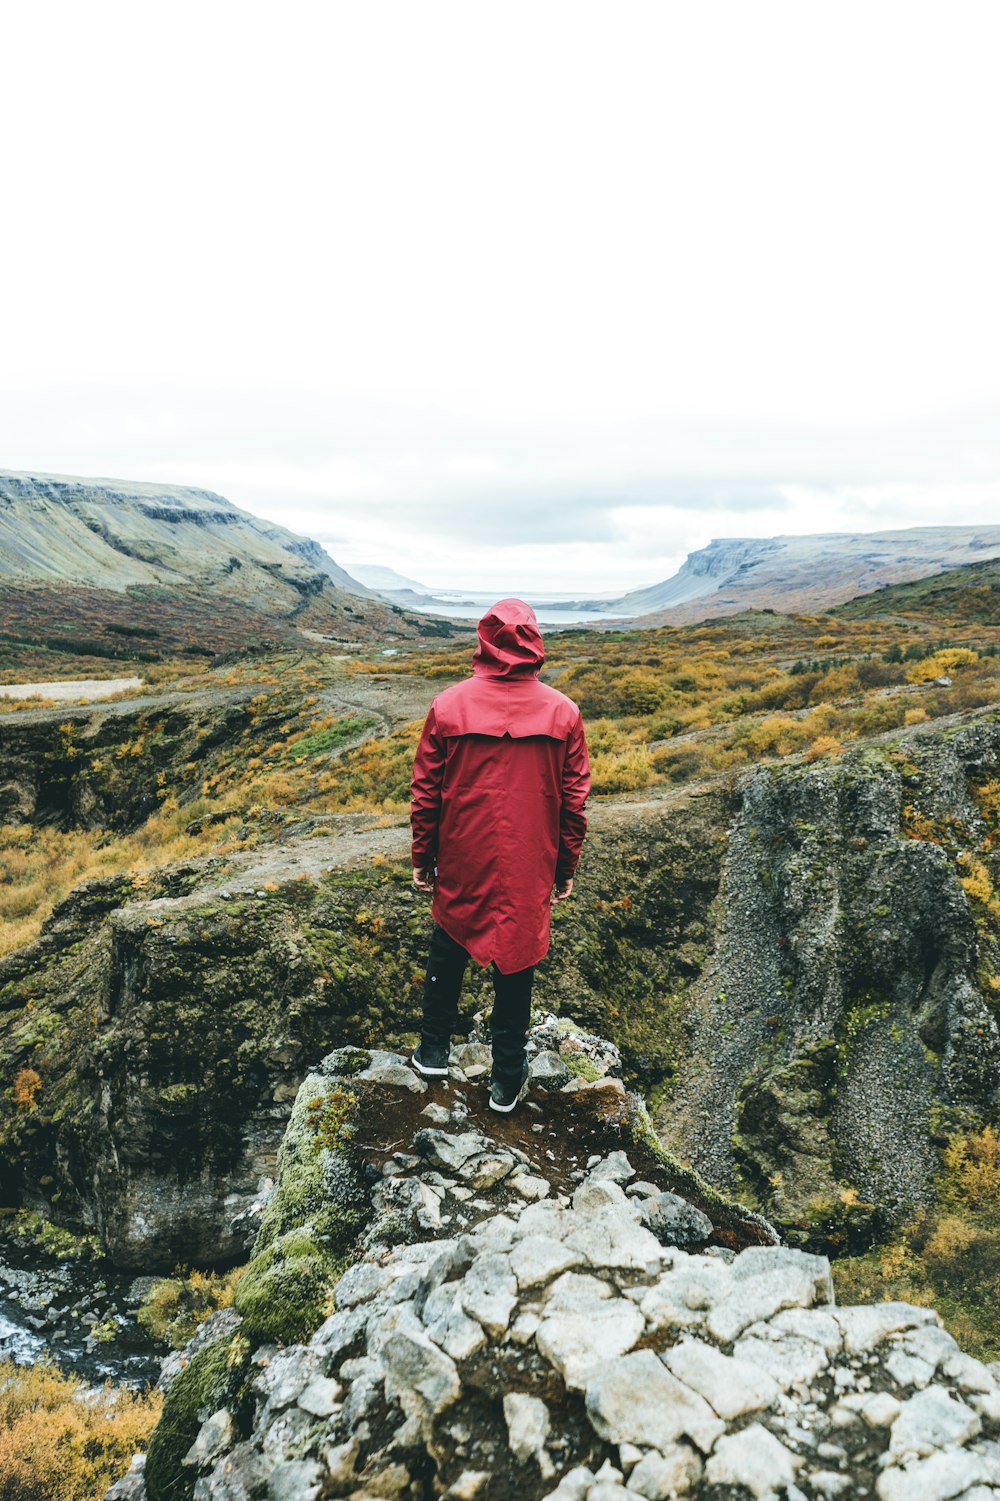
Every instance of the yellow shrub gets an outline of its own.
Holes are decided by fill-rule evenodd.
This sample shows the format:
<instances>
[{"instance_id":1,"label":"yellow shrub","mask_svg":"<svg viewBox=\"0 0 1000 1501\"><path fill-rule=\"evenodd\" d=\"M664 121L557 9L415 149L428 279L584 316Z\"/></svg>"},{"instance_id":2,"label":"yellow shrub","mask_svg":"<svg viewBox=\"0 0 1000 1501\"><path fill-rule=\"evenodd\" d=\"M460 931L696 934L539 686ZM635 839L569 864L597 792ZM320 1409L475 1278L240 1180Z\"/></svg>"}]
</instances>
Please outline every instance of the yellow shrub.
<instances>
[{"instance_id":1,"label":"yellow shrub","mask_svg":"<svg viewBox=\"0 0 1000 1501\"><path fill-rule=\"evenodd\" d=\"M178 1269L174 1276L157 1281L146 1295L137 1315L138 1322L156 1339L163 1340L180 1349L188 1342L200 1322L211 1313L231 1305L235 1288L246 1269L242 1266L228 1272L216 1273Z\"/></svg>"},{"instance_id":2,"label":"yellow shrub","mask_svg":"<svg viewBox=\"0 0 1000 1501\"><path fill-rule=\"evenodd\" d=\"M826 756L835 756L841 753L843 749L841 742L834 736L825 735L819 737L812 742L805 753L805 759L811 762Z\"/></svg>"},{"instance_id":3,"label":"yellow shrub","mask_svg":"<svg viewBox=\"0 0 1000 1501\"><path fill-rule=\"evenodd\" d=\"M46 1363L25 1369L9 1361L0 1363L0 1495L13 1501L101 1501L108 1487L126 1472L133 1453L144 1448L163 1404L158 1392L138 1393L115 1388L109 1383L94 1392L77 1378L64 1375Z\"/></svg>"},{"instance_id":4,"label":"yellow shrub","mask_svg":"<svg viewBox=\"0 0 1000 1501\"><path fill-rule=\"evenodd\" d=\"M633 791L648 785L655 777L652 755L646 750L636 747L623 752L599 754L591 760L591 786L595 794Z\"/></svg>"},{"instance_id":5,"label":"yellow shrub","mask_svg":"<svg viewBox=\"0 0 1000 1501\"><path fill-rule=\"evenodd\" d=\"M965 1204L972 1208L1000 1210L1000 1135L988 1124L981 1132L963 1136L952 1136L943 1154L946 1175L943 1196L947 1202Z\"/></svg>"},{"instance_id":6,"label":"yellow shrub","mask_svg":"<svg viewBox=\"0 0 1000 1501\"><path fill-rule=\"evenodd\" d=\"M955 671L976 664L979 660L977 653L967 648L947 648L912 664L907 672L907 680L912 683L928 682L937 677L950 675Z\"/></svg>"},{"instance_id":7,"label":"yellow shrub","mask_svg":"<svg viewBox=\"0 0 1000 1501\"><path fill-rule=\"evenodd\" d=\"M969 898L988 906L995 894L991 878L985 865L967 854L959 856L959 862L968 869L968 874L961 878L961 884Z\"/></svg>"}]
</instances>

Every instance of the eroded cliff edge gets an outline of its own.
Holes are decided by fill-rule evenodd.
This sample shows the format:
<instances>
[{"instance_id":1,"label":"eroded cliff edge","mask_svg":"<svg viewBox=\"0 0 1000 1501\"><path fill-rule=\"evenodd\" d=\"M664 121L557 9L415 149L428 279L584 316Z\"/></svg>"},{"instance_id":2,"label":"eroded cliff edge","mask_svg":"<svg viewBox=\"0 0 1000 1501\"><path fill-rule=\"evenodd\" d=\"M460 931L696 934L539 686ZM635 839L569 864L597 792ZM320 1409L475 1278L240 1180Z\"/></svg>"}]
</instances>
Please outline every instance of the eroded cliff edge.
<instances>
[{"instance_id":1,"label":"eroded cliff edge","mask_svg":"<svg viewBox=\"0 0 1000 1501\"><path fill-rule=\"evenodd\" d=\"M646 1091L660 1136L708 1180L757 1204L795 1244L835 1251L868 1243L929 1197L947 1136L995 1121L1000 1062L996 868L1000 843L1000 714L992 709L875 740L834 760L764 764L738 781L596 805L575 899L555 915L552 955L539 971L537 1005L564 1012L621 1045L625 1079ZM259 848L81 886L54 913L38 941L0 960L0 1029L8 1079L28 1076L32 1088L0 1099L2 1196L75 1229L96 1230L121 1265L238 1259L245 1250L238 1221L270 1176L293 1096L311 1060L333 1045L415 1041L428 914L409 886L405 822L359 814L281 821ZM487 998L488 977L471 971L462 1025Z\"/></svg>"}]
</instances>

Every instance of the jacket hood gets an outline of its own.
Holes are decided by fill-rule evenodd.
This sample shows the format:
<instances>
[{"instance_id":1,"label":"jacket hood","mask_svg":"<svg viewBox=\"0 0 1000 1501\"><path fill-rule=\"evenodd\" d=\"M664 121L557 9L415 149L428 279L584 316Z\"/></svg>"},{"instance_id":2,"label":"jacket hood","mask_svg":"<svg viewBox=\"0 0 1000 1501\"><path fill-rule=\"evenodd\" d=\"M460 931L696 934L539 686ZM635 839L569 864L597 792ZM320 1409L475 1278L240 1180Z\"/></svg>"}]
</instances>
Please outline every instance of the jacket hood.
<instances>
[{"instance_id":1,"label":"jacket hood","mask_svg":"<svg viewBox=\"0 0 1000 1501\"><path fill-rule=\"evenodd\" d=\"M483 617L478 624L479 645L473 657L473 673L491 676L527 676L536 674L544 661L544 647L534 612L530 606L515 597L498 601Z\"/></svg>"}]
</instances>

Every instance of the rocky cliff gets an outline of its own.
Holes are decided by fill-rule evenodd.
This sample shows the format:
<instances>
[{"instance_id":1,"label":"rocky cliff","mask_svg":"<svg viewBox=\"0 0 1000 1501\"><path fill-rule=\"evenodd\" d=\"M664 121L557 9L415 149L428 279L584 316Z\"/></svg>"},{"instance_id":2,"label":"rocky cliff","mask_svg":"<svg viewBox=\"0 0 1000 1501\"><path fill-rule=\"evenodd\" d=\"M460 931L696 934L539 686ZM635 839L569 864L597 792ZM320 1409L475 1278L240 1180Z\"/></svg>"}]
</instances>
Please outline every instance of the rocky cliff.
<instances>
[{"instance_id":1,"label":"rocky cliff","mask_svg":"<svg viewBox=\"0 0 1000 1501\"><path fill-rule=\"evenodd\" d=\"M994 711L883 739L833 762L762 767L745 776L738 789L739 809L728 836L714 956L689 994L691 1037L671 1095L658 1112L658 1123L713 1181L749 1190L800 1243L843 1247L879 1233L927 1198L947 1134L996 1115L1000 1060L995 977L1000 969L996 902L1000 717Z\"/></svg>"},{"instance_id":2,"label":"rocky cliff","mask_svg":"<svg viewBox=\"0 0 1000 1501\"><path fill-rule=\"evenodd\" d=\"M1000 1388L997 1372L964 1354L930 1309L899 1303L841 1308L835 1304L827 1259L778 1246L768 1225L727 1205L685 1199L637 1101L613 1077L560 1084L559 1040L574 1034L571 1023L547 1016L532 1031L537 1088L512 1118L490 1116L482 1077L489 1053L480 1040L453 1051L450 1079L427 1086L398 1054L347 1049L331 1054L302 1084L282 1148L279 1176L233 1309L211 1317L184 1354L165 1367L166 1406L147 1453L110 1492L108 1501L320 1500L324 1498L479 1501L645 1501L866 1496L892 1501L929 1497L986 1501L1000 1480ZM614 1048L577 1033L589 1056L614 1069Z\"/></svg>"},{"instance_id":3,"label":"rocky cliff","mask_svg":"<svg viewBox=\"0 0 1000 1501\"><path fill-rule=\"evenodd\" d=\"M595 611L618 616L643 615L643 624L690 622L756 608L790 612L817 611L874 591L988 557L1000 556L1000 528L996 527L920 527L881 532L779 536L771 538L718 538L690 555L672 578L611 601L597 601Z\"/></svg>"},{"instance_id":4,"label":"rocky cliff","mask_svg":"<svg viewBox=\"0 0 1000 1501\"><path fill-rule=\"evenodd\" d=\"M238 1258L245 1243L234 1219L253 1204L273 1165L292 1099L311 1059L333 1043L414 1042L428 926L427 907L410 887L406 823L350 815L290 821L266 847L85 885L57 908L38 941L0 960L0 1039L10 1077L29 1067L40 1080L30 1110L0 1096L0 1151L9 1202L18 1200L74 1229L97 1229L115 1260L135 1267ZM706 955L706 912L717 888L722 848L718 800L708 798L687 808L612 809L595 815L588 863L575 901L555 920L557 962L542 968L537 991L539 1002L569 1009L586 1025L620 1032L628 1076L655 1083L670 1073L684 989ZM490 983L484 972L469 975L464 1026Z\"/></svg>"},{"instance_id":5,"label":"rocky cliff","mask_svg":"<svg viewBox=\"0 0 1000 1501\"><path fill-rule=\"evenodd\" d=\"M948 1135L996 1121L1000 1052L995 1011L1000 961L996 931L1000 714L993 709L884 738L832 761L764 765L739 782L596 806L574 900L555 914L552 954L537 977L538 1002L619 1043L626 1082L647 1091L660 1136L706 1179L755 1203L791 1240L809 1249L840 1251L870 1244L929 1198ZM0 1160L7 1203L22 1202L72 1229L97 1230L122 1265L239 1258L244 1245L237 1222L272 1171L291 1100L310 1061L329 1045L415 1042L428 915L409 883L406 821L334 814L279 822L265 846L85 885L59 906L38 941L0 960L0 1038L10 1079L26 1068L36 1079L29 1108L0 1096ZM470 972L463 1022L487 998L488 976Z\"/></svg>"}]
</instances>

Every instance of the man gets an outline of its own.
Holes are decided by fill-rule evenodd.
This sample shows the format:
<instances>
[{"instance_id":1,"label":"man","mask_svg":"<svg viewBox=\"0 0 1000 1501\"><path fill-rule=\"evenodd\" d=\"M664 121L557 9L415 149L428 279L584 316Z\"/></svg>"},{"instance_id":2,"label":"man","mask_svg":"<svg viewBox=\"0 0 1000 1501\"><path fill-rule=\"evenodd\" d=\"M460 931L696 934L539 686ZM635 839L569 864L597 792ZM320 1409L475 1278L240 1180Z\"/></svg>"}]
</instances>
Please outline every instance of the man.
<instances>
[{"instance_id":1,"label":"man","mask_svg":"<svg viewBox=\"0 0 1000 1501\"><path fill-rule=\"evenodd\" d=\"M534 968L548 950L550 905L569 898L585 832L590 773L581 712L572 700L537 679L545 654L534 611L519 599L503 599L481 618L472 676L437 695L430 706L414 761L411 810L413 884L432 896L433 929L424 989L421 1040L413 1055L414 1067L427 1076L446 1076L462 980L470 956L484 968L492 963L495 998L491 1024L493 1059L490 1105L499 1112L512 1111L528 1077L525 1049Z\"/></svg>"}]
</instances>

